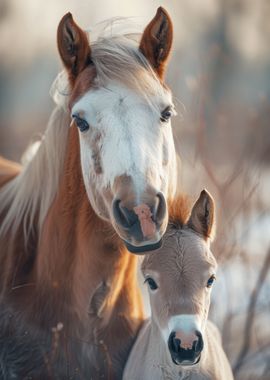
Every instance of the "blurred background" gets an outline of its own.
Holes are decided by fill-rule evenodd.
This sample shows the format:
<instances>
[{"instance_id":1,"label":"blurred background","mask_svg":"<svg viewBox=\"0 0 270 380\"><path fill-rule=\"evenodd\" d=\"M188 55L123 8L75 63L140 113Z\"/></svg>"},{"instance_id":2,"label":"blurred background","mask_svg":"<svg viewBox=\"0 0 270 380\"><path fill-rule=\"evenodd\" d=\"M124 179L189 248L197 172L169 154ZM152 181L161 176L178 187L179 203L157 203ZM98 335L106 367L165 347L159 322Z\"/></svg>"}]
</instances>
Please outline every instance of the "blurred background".
<instances>
[{"instance_id":1,"label":"blurred background","mask_svg":"<svg viewBox=\"0 0 270 380\"><path fill-rule=\"evenodd\" d=\"M167 75L167 81L173 92L178 115L173 121L176 145L181 161L179 176L179 189L188 192L194 199L205 186L216 198L218 218L217 237L213 247L220 266L217 283L214 288L210 318L216 322L222 332L224 345L234 370L236 379L270 380L270 144L270 0L148 0L100 0L96 3L92 0L0 0L0 154L10 159L19 161L22 154L30 142L39 138L46 128L46 123L53 108L53 103L49 96L49 89L61 66L56 47L56 31L59 20L67 11L71 11L79 25L86 28L106 19L117 16L132 17L132 21L143 28L154 15L157 7L162 4L171 15L175 29L174 47Z\"/></svg>"}]
</instances>

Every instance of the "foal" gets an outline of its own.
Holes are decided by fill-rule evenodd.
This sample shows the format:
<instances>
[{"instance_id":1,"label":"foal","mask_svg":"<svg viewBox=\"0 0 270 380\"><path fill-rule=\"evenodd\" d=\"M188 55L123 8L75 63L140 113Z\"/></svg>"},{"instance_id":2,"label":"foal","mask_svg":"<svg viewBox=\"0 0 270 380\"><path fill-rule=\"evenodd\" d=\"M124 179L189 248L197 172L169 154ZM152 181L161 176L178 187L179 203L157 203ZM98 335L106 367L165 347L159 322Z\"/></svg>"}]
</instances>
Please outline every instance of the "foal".
<instances>
[{"instance_id":1,"label":"foal","mask_svg":"<svg viewBox=\"0 0 270 380\"><path fill-rule=\"evenodd\" d=\"M171 379L188 379L229 380L233 378L230 366L221 344L221 339L217 329L207 318L210 302L211 288L214 282L217 266L216 261L210 250L210 241L213 236L214 224L214 201L204 189L193 207L189 219L186 199L180 197L173 202L169 227L166 233L163 247L156 253L145 256L142 266L142 271L149 290L152 315L150 319L146 320L131 351L124 373L124 379L128 380Z\"/></svg>"}]
</instances>

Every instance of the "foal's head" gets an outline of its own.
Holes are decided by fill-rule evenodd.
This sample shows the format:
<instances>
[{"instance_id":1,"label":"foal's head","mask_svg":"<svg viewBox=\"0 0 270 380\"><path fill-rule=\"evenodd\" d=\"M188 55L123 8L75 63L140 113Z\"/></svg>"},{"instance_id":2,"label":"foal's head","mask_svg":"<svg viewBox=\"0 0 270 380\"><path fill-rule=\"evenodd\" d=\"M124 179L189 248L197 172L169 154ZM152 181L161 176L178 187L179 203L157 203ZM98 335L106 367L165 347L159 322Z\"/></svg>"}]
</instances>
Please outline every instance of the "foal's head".
<instances>
[{"instance_id":1,"label":"foal's head","mask_svg":"<svg viewBox=\"0 0 270 380\"><path fill-rule=\"evenodd\" d=\"M171 94L163 81L164 72L172 44L172 24L167 12L159 8L154 18L146 28L138 45L126 36L102 38L90 45L87 34L76 25L70 13L64 16L58 27L58 44L59 52L68 75L71 93L69 103L71 114L79 134L82 172L87 193L92 206L97 215L110 222L131 251L139 252L159 247L161 238L165 231L168 222L166 199L174 194L176 179L176 160L170 119L174 112Z\"/></svg>"},{"instance_id":2,"label":"foal's head","mask_svg":"<svg viewBox=\"0 0 270 380\"><path fill-rule=\"evenodd\" d=\"M164 238L164 245L157 253L146 256L143 262L142 271L149 289L152 315L152 321L159 329L166 345L166 349L175 365L192 365L199 362L204 343L204 331L209 309L211 288L213 284L217 267L216 261L210 250L210 240L213 235L214 223L214 201L204 189L193 207L189 219L181 217L180 203L176 201L172 213L174 214Z\"/></svg>"}]
</instances>

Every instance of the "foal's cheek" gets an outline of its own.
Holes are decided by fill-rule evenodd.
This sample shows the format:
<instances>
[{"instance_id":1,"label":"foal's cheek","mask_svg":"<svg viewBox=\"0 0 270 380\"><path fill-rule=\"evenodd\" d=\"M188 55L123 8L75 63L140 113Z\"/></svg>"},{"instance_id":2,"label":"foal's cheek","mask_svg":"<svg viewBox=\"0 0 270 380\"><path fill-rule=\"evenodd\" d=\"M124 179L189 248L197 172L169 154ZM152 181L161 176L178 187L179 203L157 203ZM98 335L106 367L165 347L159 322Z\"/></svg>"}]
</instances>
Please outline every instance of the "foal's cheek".
<instances>
[{"instance_id":1,"label":"foal's cheek","mask_svg":"<svg viewBox=\"0 0 270 380\"><path fill-rule=\"evenodd\" d=\"M210 299L211 291L207 290L204 296L204 311L203 316L205 320L207 319L209 311L210 305Z\"/></svg>"},{"instance_id":2,"label":"foal's cheek","mask_svg":"<svg viewBox=\"0 0 270 380\"><path fill-rule=\"evenodd\" d=\"M168 328L168 310L165 306L165 304L159 294L150 294L151 313L156 322L160 329L164 331Z\"/></svg>"}]
</instances>

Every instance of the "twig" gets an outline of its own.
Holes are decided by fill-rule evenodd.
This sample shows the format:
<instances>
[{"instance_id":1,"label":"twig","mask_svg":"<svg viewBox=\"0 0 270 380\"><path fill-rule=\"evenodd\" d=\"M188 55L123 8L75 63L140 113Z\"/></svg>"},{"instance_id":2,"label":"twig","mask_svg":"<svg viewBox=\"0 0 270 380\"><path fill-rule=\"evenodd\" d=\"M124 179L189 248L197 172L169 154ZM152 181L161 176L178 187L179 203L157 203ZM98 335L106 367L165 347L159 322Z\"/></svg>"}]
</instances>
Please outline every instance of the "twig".
<instances>
[{"instance_id":1,"label":"twig","mask_svg":"<svg viewBox=\"0 0 270 380\"><path fill-rule=\"evenodd\" d=\"M269 248L260 272L255 286L252 292L249 303L247 316L245 324L244 333L244 339L241 351L240 352L233 371L235 376L243 364L245 356L246 356L250 348L251 338L251 334L255 316L256 308L256 304L259 297L260 292L262 288L270 267L270 248Z\"/></svg>"}]
</instances>

